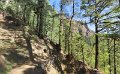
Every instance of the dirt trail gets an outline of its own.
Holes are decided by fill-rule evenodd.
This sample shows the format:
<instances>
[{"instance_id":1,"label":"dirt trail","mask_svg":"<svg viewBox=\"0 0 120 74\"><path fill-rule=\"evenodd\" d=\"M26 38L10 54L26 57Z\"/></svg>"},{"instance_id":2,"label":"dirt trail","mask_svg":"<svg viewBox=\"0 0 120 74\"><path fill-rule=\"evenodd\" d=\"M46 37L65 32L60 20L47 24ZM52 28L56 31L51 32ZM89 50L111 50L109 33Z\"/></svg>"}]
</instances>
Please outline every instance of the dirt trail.
<instances>
[{"instance_id":1,"label":"dirt trail","mask_svg":"<svg viewBox=\"0 0 120 74\"><path fill-rule=\"evenodd\" d=\"M35 66L26 65L22 65L19 67L17 67L13 69L9 72L7 73L10 74L33 74L33 71Z\"/></svg>"},{"instance_id":2,"label":"dirt trail","mask_svg":"<svg viewBox=\"0 0 120 74\"><path fill-rule=\"evenodd\" d=\"M21 65L23 66L17 67L13 69L9 72L7 73L10 74L59 74L51 65L50 71L46 72L48 73L43 72L43 70L38 69L40 70L35 70L35 66L25 65Z\"/></svg>"}]
</instances>

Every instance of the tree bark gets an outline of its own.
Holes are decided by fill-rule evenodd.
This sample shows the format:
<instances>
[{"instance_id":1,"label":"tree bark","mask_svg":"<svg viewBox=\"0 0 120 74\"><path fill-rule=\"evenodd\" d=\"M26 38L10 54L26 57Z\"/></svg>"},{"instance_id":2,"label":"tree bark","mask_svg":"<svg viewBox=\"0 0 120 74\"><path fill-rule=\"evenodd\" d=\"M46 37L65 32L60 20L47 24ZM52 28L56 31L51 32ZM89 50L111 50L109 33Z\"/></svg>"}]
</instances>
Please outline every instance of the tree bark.
<instances>
[{"instance_id":1,"label":"tree bark","mask_svg":"<svg viewBox=\"0 0 120 74\"><path fill-rule=\"evenodd\" d=\"M107 39L107 41L108 45L107 43L108 48L109 60L109 64L110 68L109 69L109 73L111 74L111 54L110 56L111 52L110 54L110 48L109 39Z\"/></svg>"},{"instance_id":2,"label":"tree bark","mask_svg":"<svg viewBox=\"0 0 120 74\"><path fill-rule=\"evenodd\" d=\"M99 55L99 51L98 46L98 37L97 33L98 35L97 28L98 28L96 23L96 29L95 34L96 32L95 37L95 69L98 69Z\"/></svg>"},{"instance_id":3,"label":"tree bark","mask_svg":"<svg viewBox=\"0 0 120 74\"><path fill-rule=\"evenodd\" d=\"M69 33L68 38L69 39L68 42L68 53L72 54L72 50L70 50L72 46L71 42L72 38L72 22L74 15L74 6L75 8L74 0L73 1L72 12L72 16L71 16L69 25L70 25L69 29Z\"/></svg>"},{"instance_id":4,"label":"tree bark","mask_svg":"<svg viewBox=\"0 0 120 74\"><path fill-rule=\"evenodd\" d=\"M27 45L27 49L29 53L29 57L32 62L34 62L33 51L32 53L32 48L30 40L30 38L26 38L25 36L25 38Z\"/></svg>"},{"instance_id":5,"label":"tree bark","mask_svg":"<svg viewBox=\"0 0 120 74\"><path fill-rule=\"evenodd\" d=\"M54 20L54 9L55 5L53 3L53 14L52 23L51 34L51 41L53 37L53 31L54 27L53 29L55 21Z\"/></svg>"},{"instance_id":6,"label":"tree bark","mask_svg":"<svg viewBox=\"0 0 120 74\"><path fill-rule=\"evenodd\" d=\"M120 5L120 0L119 1L119 7Z\"/></svg>"},{"instance_id":7,"label":"tree bark","mask_svg":"<svg viewBox=\"0 0 120 74\"><path fill-rule=\"evenodd\" d=\"M61 48L61 30L62 22L62 18L63 6L62 2L61 0L60 11L60 19L59 32L59 45Z\"/></svg>"},{"instance_id":8,"label":"tree bark","mask_svg":"<svg viewBox=\"0 0 120 74\"><path fill-rule=\"evenodd\" d=\"M37 22L37 26L36 26L38 33L37 34L39 38L43 38L43 28L44 20L43 22L44 18L44 14L43 16L44 12L42 11L44 11L44 7L45 1L43 0L44 1L38 0L38 5L37 10L38 12L37 17L38 15Z\"/></svg>"},{"instance_id":9,"label":"tree bark","mask_svg":"<svg viewBox=\"0 0 120 74\"><path fill-rule=\"evenodd\" d=\"M99 70L98 69L99 61L99 50L98 46L99 48L98 43L99 43L98 40L99 42L98 35L98 18L97 17L99 16L95 16L95 69ZM97 9L96 0L95 1L95 14L97 14Z\"/></svg>"},{"instance_id":10,"label":"tree bark","mask_svg":"<svg viewBox=\"0 0 120 74\"><path fill-rule=\"evenodd\" d=\"M82 60L83 58L83 63L85 63L85 60L84 57L85 59L84 54L84 50L83 45L81 45L82 53L82 58L83 56Z\"/></svg>"},{"instance_id":11,"label":"tree bark","mask_svg":"<svg viewBox=\"0 0 120 74\"><path fill-rule=\"evenodd\" d=\"M115 41L115 37L114 40L114 74L116 74L116 57L115 59L116 53L116 49L115 51L116 46Z\"/></svg>"}]
</instances>

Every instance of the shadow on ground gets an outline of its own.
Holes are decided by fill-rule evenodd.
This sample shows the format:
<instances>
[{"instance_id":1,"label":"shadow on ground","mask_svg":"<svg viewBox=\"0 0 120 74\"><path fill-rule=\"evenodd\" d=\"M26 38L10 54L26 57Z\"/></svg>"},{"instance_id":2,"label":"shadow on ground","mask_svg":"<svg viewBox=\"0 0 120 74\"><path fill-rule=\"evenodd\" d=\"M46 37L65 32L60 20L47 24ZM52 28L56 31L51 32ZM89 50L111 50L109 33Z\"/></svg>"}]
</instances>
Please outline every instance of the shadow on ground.
<instances>
[{"instance_id":1,"label":"shadow on ground","mask_svg":"<svg viewBox=\"0 0 120 74\"><path fill-rule=\"evenodd\" d=\"M46 71L41 68L40 68L34 67L36 68L29 68L24 71L24 74L47 74Z\"/></svg>"},{"instance_id":2,"label":"shadow on ground","mask_svg":"<svg viewBox=\"0 0 120 74\"><path fill-rule=\"evenodd\" d=\"M34 72L33 68L29 68L25 70L24 73L25 74L33 74Z\"/></svg>"},{"instance_id":3,"label":"shadow on ground","mask_svg":"<svg viewBox=\"0 0 120 74\"><path fill-rule=\"evenodd\" d=\"M9 53L5 54L4 55L8 61L13 62L19 64L24 64L27 60L28 62L28 57L20 54L17 50L13 49L11 50L7 49L9 50L7 52Z\"/></svg>"},{"instance_id":4,"label":"shadow on ground","mask_svg":"<svg viewBox=\"0 0 120 74\"><path fill-rule=\"evenodd\" d=\"M18 19L12 16L5 16L4 20L5 20L4 24L2 28L9 30L20 30L21 23L19 22L22 22Z\"/></svg>"}]
</instances>

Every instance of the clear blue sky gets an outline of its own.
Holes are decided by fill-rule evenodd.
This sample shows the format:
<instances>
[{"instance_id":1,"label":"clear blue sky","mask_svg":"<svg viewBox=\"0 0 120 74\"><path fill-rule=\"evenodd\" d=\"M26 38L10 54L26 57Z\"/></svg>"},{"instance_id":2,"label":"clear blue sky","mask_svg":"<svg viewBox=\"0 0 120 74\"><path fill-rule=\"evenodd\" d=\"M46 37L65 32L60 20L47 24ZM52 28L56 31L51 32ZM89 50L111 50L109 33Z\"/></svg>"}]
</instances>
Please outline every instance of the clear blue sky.
<instances>
[{"instance_id":1,"label":"clear blue sky","mask_svg":"<svg viewBox=\"0 0 120 74\"><path fill-rule=\"evenodd\" d=\"M77 11L79 15L80 16L75 16L74 19L80 21L86 21L86 22L90 19L88 18L83 18L81 14L79 13L81 13L80 8L80 2L79 1L81 0L76 0L76 5L78 6L75 6L75 11ZM49 0L50 4L53 6L54 3L55 7L55 8L59 13L60 9L60 0ZM70 5L64 8L64 12L65 10L67 13L67 14L71 15L72 13L72 11L71 6L73 5ZM90 25L89 23L88 27L92 30L93 30L94 32L95 28L93 24ZM78 2L77 3L77 1L78 1ZM83 11L83 13L84 13L84 12Z\"/></svg>"}]
</instances>

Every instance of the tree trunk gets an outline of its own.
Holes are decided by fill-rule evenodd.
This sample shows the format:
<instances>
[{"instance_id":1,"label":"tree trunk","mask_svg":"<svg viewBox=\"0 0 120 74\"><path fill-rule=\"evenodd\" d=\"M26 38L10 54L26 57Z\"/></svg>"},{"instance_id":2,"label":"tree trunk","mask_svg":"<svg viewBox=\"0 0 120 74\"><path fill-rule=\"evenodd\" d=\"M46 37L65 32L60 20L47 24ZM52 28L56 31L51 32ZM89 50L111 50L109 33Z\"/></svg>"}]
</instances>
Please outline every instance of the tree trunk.
<instances>
[{"instance_id":1,"label":"tree trunk","mask_svg":"<svg viewBox=\"0 0 120 74\"><path fill-rule=\"evenodd\" d=\"M109 69L109 73L111 74L111 60L110 49L109 39L107 39L107 44L108 42L107 46L108 44L108 48L109 60L109 64L110 68Z\"/></svg>"},{"instance_id":2,"label":"tree trunk","mask_svg":"<svg viewBox=\"0 0 120 74\"><path fill-rule=\"evenodd\" d=\"M55 23L54 19L54 12L53 14L52 24L51 33L51 41L53 37L53 33L54 21ZM54 11L54 9L55 5L53 3L53 13Z\"/></svg>"},{"instance_id":3,"label":"tree trunk","mask_svg":"<svg viewBox=\"0 0 120 74\"><path fill-rule=\"evenodd\" d=\"M115 51L116 53L115 47L116 49L115 44L116 46L115 41L115 37L114 39L114 74L116 74L116 57L115 59L116 54Z\"/></svg>"},{"instance_id":4,"label":"tree trunk","mask_svg":"<svg viewBox=\"0 0 120 74\"><path fill-rule=\"evenodd\" d=\"M120 0L119 1L119 7L120 5Z\"/></svg>"},{"instance_id":5,"label":"tree trunk","mask_svg":"<svg viewBox=\"0 0 120 74\"><path fill-rule=\"evenodd\" d=\"M75 8L74 0L73 1L72 13L72 17L71 15L69 26L70 25L69 29L69 33L68 38L69 39L68 42L68 53L72 54L72 50L70 50L72 46L71 42L72 40L72 22L74 15L74 6Z\"/></svg>"},{"instance_id":6,"label":"tree trunk","mask_svg":"<svg viewBox=\"0 0 120 74\"><path fill-rule=\"evenodd\" d=\"M30 38L26 38L25 36L25 39L27 44L27 48L29 53L29 57L32 62L34 62L33 51L32 53L32 48L30 40Z\"/></svg>"},{"instance_id":7,"label":"tree trunk","mask_svg":"<svg viewBox=\"0 0 120 74\"><path fill-rule=\"evenodd\" d=\"M38 34L37 34L39 38L43 38L43 30L44 18L44 14L43 16L44 12L43 13L44 9L44 5L45 1L43 0L44 1L38 0L38 5L37 10L38 8L38 15L37 13L38 19L37 17L38 21L37 19L38 24L37 22L37 28Z\"/></svg>"},{"instance_id":8,"label":"tree trunk","mask_svg":"<svg viewBox=\"0 0 120 74\"><path fill-rule=\"evenodd\" d=\"M95 69L98 69L98 67L99 55L98 42L98 35L96 34L98 34L97 30L97 26L96 25L96 29L95 34L96 32L95 37Z\"/></svg>"},{"instance_id":9,"label":"tree trunk","mask_svg":"<svg viewBox=\"0 0 120 74\"><path fill-rule=\"evenodd\" d=\"M26 4L24 7L23 15L23 19L25 26L26 24Z\"/></svg>"},{"instance_id":10,"label":"tree trunk","mask_svg":"<svg viewBox=\"0 0 120 74\"><path fill-rule=\"evenodd\" d=\"M98 69L99 62L98 64L99 60L99 52L98 43L99 43L98 40L99 42L98 35L98 20L96 16L95 18L95 69L99 70Z\"/></svg>"},{"instance_id":11,"label":"tree trunk","mask_svg":"<svg viewBox=\"0 0 120 74\"><path fill-rule=\"evenodd\" d=\"M106 64L105 61L106 63L105 58L105 49L103 47L103 59L104 67L104 72L105 70ZM104 40L103 41L104 43Z\"/></svg>"},{"instance_id":12,"label":"tree trunk","mask_svg":"<svg viewBox=\"0 0 120 74\"><path fill-rule=\"evenodd\" d=\"M99 60L99 53L98 42L99 44L98 39L99 41L98 36L98 18L97 17L99 16L95 16L95 69L99 70L98 69L99 62L98 64ZM97 11L96 0L95 1L95 14L97 14Z\"/></svg>"},{"instance_id":13,"label":"tree trunk","mask_svg":"<svg viewBox=\"0 0 120 74\"><path fill-rule=\"evenodd\" d=\"M34 29L35 21L35 15L34 13L32 22L32 26Z\"/></svg>"},{"instance_id":14,"label":"tree trunk","mask_svg":"<svg viewBox=\"0 0 120 74\"><path fill-rule=\"evenodd\" d=\"M82 52L83 62L84 63L85 63L84 56L84 52L83 45L81 45Z\"/></svg>"},{"instance_id":15,"label":"tree trunk","mask_svg":"<svg viewBox=\"0 0 120 74\"><path fill-rule=\"evenodd\" d=\"M59 32L59 44L61 48L61 31L62 21L62 17L63 7L62 2L61 0L60 11L60 19Z\"/></svg>"}]
</instances>

